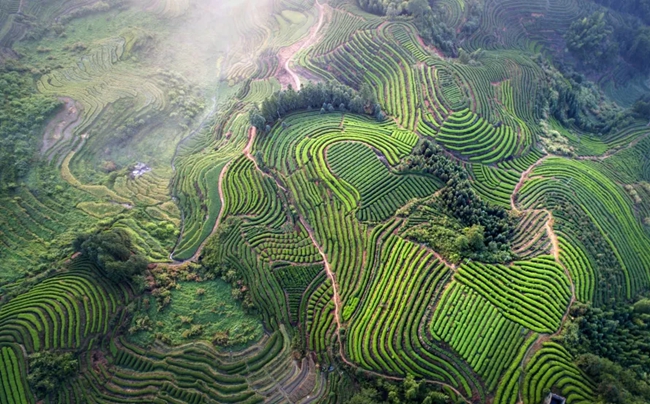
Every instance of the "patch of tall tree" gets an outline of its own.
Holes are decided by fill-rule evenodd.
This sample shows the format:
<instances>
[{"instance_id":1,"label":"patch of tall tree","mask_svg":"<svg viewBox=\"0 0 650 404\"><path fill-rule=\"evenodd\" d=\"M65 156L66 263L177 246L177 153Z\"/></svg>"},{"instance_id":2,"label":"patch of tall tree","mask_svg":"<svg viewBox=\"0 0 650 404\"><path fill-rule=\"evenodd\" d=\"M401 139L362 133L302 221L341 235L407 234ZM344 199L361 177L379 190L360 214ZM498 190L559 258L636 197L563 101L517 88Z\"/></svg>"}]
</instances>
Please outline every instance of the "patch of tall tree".
<instances>
[{"instance_id":1,"label":"patch of tall tree","mask_svg":"<svg viewBox=\"0 0 650 404\"><path fill-rule=\"evenodd\" d=\"M73 243L73 247L76 252L80 252L84 258L88 259L96 265L107 277L115 282L139 282L142 275L147 268L148 263L146 257L138 253L129 235L125 230L117 228L113 228L108 230L102 230L90 233L78 235L76 239Z\"/></svg>"},{"instance_id":2,"label":"patch of tall tree","mask_svg":"<svg viewBox=\"0 0 650 404\"><path fill-rule=\"evenodd\" d=\"M598 86L570 67L561 65L559 69L540 55L535 59L545 74L546 83L539 88L537 106L540 110L543 119L552 116L565 126L575 126L581 130L598 134L606 134L618 127L622 127L630 123L630 115L621 108L607 99Z\"/></svg>"},{"instance_id":3,"label":"patch of tall tree","mask_svg":"<svg viewBox=\"0 0 650 404\"><path fill-rule=\"evenodd\" d=\"M417 380L411 375L407 375L403 381L399 383L379 378L362 380L360 390L353 395L347 402L347 404L438 404L450 404L457 401L447 395L440 386L429 384L421 380Z\"/></svg>"},{"instance_id":4,"label":"patch of tall tree","mask_svg":"<svg viewBox=\"0 0 650 404\"><path fill-rule=\"evenodd\" d=\"M565 35L567 48L577 60L581 66L593 71L601 71L611 67L621 59L625 60L639 71L644 72L650 71L650 15L650 1L646 0L615 1L605 0L594 0L610 9L601 9L582 19L574 21Z\"/></svg>"},{"instance_id":5,"label":"patch of tall tree","mask_svg":"<svg viewBox=\"0 0 650 404\"><path fill-rule=\"evenodd\" d=\"M615 60L619 51L619 46L613 36L614 28L607 22L604 12L597 12L580 20L574 21L571 25L565 36L566 44L569 51L585 66L597 70L610 66Z\"/></svg>"},{"instance_id":6,"label":"patch of tall tree","mask_svg":"<svg viewBox=\"0 0 650 404\"><path fill-rule=\"evenodd\" d=\"M562 342L577 358L577 365L589 375L597 384L598 402L603 403L621 404L625 403L637 404L650 402L650 299L642 297L632 303L618 302L602 307L579 304L574 305L571 310L572 321L565 325L562 334Z\"/></svg>"},{"instance_id":7,"label":"patch of tall tree","mask_svg":"<svg viewBox=\"0 0 650 404\"><path fill-rule=\"evenodd\" d=\"M372 115L379 121L383 120L385 117L370 86L365 83L358 91L337 82L332 81L325 83L320 83L315 84L311 82L302 86L297 92L290 84L286 90L277 92L262 102L261 108L252 110L250 114L250 123L261 132L268 132L276 121L281 119L289 113L301 110L311 110L318 111L322 114L336 111Z\"/></svg>"},{"instance_id":8,"label":"patch of tall tree","mask_svg":"<svg viewBox=\"0 0 650 404\"><path fill-rule=\"evenodd\" d=\"M26 176L37 159L37 151L44 124L53 112L59 107L60 103L55 98L38 94L29 75L16 71L9 71L0 67L0 182L3 188L15 187L15 183Z\"/></svg>"},{"instance_id":9,"label":"patch of tall tree","mask_svg":"<svg viewBox=\"0 0 650 404\"><path fill-rule=\"evenodd\" d=\"M57 392L64 388L69 381L77 374L79 365L77 360L73 353L67 353L49 352L47 351L35 353L29 356L29 371L27 379L31 389L39 399L44 399L49 395Z\"/></svg>"},{"instance_id":10,"label":"patch of tall tree","mask_svg":"<svg viewBox=\"0 0 650 404\"><path fill-rule=\"evenodd\" d=\"M414 24L425 43L434 46L447 56L455 57L459 56L459 49L458 45L462 39L475 32L479 27L481 15L483 11L482 2L475 0L465 0L465 17L461 25L457 27L448 26L440 2L432 0L409 0L405 1L393 0L358 0L359 6L367 12L392 18L403 15L412 17Z\"/></svg>"},{"instance_id":11,"label":"patch of tall tree","mask_svg":"<svg viewBox=\"0 0 650 404\"><path fill-rule=\"evenodd\" d=\"M447 185L439 193L439 201L444 211L463 225L467 227L461 238L457 240L460 250L465 252L465 256L481 257L485 261L499 261L510 258L509 249L509 244L514 226L514 222L506 209L482 200L478 194L472 189L467 174L462 166L457 162L448 157L440 147L428 141L423 141L415 150L412 155L405 158L399 168L403 171L417 171L434 175Z\"/></svg>"}]
</instances>

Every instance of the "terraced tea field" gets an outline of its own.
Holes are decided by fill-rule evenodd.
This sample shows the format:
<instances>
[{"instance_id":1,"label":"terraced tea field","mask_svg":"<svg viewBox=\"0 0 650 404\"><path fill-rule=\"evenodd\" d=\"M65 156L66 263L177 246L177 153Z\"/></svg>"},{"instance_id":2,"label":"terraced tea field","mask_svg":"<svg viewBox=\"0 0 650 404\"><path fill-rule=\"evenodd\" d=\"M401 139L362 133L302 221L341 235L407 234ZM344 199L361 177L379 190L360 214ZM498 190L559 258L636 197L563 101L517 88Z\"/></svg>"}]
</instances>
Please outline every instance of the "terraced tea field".
<instances>
[{"instance_id":1,"label":"terraced tea field","mask_svg":"<svg viewBox=\"0 0 650 404\"><path fill-rule=\"evenodd\" d=\"M352 0L149 0L145 1L13 0L0 3L0 84L7 88L0 105L23 106L40 97L60 104L22 144L10 136L1 141L33 149L33 157L14 182L0 174L0 403L344 403L351 402L541 404L551 392L574 404L604 402L602 383L572 346L584 324L574 318L590 309L610 311L615 303L629 306L650 289L650 130L615 84L630 66L612 69L588 89L553 65L566 44L562 33L596 6L589 1L486 0L478 2L450 0L393 4ZM593 114L606 113L612 102L621 102L616 121L598 131L562 114ZM434 40L413 8L420 4L438 26ZM570 83L592 102L577 112L575 97L557 83ZM68 370L38 365L41 358L69 358ZM28 77L29 88L18 97L13 74ZM0 110L0 122L23 130Z\"/></svg>"}]
</instances>

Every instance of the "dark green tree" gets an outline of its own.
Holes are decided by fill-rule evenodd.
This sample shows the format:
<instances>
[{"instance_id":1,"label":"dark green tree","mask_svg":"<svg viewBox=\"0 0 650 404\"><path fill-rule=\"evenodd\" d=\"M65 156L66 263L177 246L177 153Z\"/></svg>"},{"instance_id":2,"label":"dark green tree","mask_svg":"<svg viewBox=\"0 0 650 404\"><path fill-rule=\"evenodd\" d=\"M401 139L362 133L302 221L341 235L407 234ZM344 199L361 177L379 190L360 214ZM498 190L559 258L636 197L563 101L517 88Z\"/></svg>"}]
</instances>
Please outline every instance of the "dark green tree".
<instances>
[{"instance_id":1,"label":"dark green tree","mask_svg":"<svg viewBox=\"0 0 650 404\"><path fill-rule=\"evenodd\" d=\"M637 31L633 42L628 52L628 58L633 63L641 70L646 72L650 70L650 27L645 26Z\"/></svg>"},{"instance_id":2,"label":"dark green tree","mask_svg":"<svg viewBox=\"0 0 650 404\"><path fill-rule=\"evenodd\" d=\"M131 238L125 230L113 228L92 233L79 235L73 243L73 247L75 251L80 252L82 256L90 260L112 280L116 282L131 281L136 277L143 274L147 267L148 263L145 257L135 252Z\"/></svg>"},{"instance_id":3,"label":"dark green tree","mask_svg":"<svg viewBox=\"0 0 650 404\"><path fill-rule=\"evenodd\" d=\"M37 93L29 76L15 71L7 72L0 67L0 183L5 187L26 176L36 158L35 154L42 134L42 129L47 119L60 104L55 98L41 95Z\"/></svg>"},{"instance_id":4,"label":"dark green tree","mask_svg":"<svg viewBox=\"0 0 650 404\"><path fill-rule=\"evenodd\" d=\"M78 361L72 353L40 352L32 354L28 357L29 363L29 370L27 378L31 388L38 398L42 399L64 387L67 381L76 375L78 368Z\"/></svg>"},{"instance_id":5,"label":"dark green tree","mask_svg":"<svg viewBox=\"0 0 650 404\"><path fill-rule=\"evenodd\" d=\"M577 21L573 22L566 34L565 38L568 50L584 65L599 70L608 66L616 59L619 49L618 44L613 38L613 30L612 26L608 24L604 13L600 12L596 12L589 16Z\"/></svg>"},{"instance_id":6,"label":"dark green tree","mask_svg":"<svg viewBox=\"0 0 650 404\"><path fill-rule=\"evenodd\" d=\"M250 124L254 127L256 128L259 133L263 133L265 128L266 122L265 118L262 116L257 108L254 108L250 113Z\"/></svg>"}]
</instances>

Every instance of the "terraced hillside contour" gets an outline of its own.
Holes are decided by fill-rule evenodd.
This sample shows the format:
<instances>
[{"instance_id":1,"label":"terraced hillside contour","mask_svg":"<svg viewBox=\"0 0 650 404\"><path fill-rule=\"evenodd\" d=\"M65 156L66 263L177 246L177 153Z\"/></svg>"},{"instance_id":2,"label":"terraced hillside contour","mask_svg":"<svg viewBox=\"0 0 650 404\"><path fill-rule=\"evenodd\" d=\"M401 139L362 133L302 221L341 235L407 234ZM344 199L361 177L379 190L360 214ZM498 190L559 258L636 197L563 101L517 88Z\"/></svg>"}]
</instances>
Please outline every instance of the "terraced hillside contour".
<instances>
[{"instance_id":1,"label":"terraced hillside contour","mask_svg":"<svg viewBox=\"0 0 650 404\"><path fill-rule=\"evenodd\" d=\"M262 1L150 0L137 4L67 0L46 3L26 0L0 4L0 60L18 46L33 66L35 92L61 100L63 106L45 127L39 154L43 165L0 193L0 258L8 267L0 272L0 403L345 403L363 387L417 380L422 391L442 393L453 403L540 404L550 391L564 396L569 404L597 402L599 389L560 338L576 302L605 308L611 301L626 301L649 289L650 280L650 130L632 114L604 136L586 132L574 122L563 127L549 111L549 71L544 64L564 42L558 33L585 13L578 1L485 0L474 31L464 29L474 5L458 0L436 2L451 32L463 37L463 53L446 56L419 36L417 16L383 17L363 11L357 1L277 0ZM83 255L71 257L70 243L78 231L99 232L121 228L133 242L132 252L151 263L141 277L116 282ZM75 376L46 397L37 397L30 383L32 354L73 352L78 362ZM241 329L214 330L198 322L205 312L215 317L229 303L229 317L246 312L259 328L244 344L227 344ZM190 307L191 315L175 312L173 296L190 289L198 303L217 276L229 292L219 307ZM200 26L216 8L242 17L224 47L208 40L218 32ZM305 102L304 82L338 82L348 87L317 87L327 102ZM492 242L490 212L502 212L510 230ZM547 145L552 127L569 151L560 155ZM68 27L64 34L27 37L31 29L59 30L52 22ZM439 153L416 154L424 141L434 143ZM192 46L179 28L187 28L200 45ZM85 35L88 43L71 44L67 36ZM418 170L404 170L404 161L416 161ZM38 47L46 39L53 49Z\"/></svg>"}]
</instances>

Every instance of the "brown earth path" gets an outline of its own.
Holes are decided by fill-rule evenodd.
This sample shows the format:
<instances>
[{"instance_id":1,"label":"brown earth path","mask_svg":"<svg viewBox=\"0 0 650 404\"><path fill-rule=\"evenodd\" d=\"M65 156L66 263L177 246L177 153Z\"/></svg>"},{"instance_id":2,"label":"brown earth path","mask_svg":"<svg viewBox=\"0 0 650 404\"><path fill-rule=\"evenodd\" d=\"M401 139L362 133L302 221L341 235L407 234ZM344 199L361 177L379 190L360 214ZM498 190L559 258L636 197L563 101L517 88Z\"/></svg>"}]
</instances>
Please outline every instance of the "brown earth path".
<instances>
[{"instance_id":1,"label":"brown earth path","mask_svg":"<svg viewBox=\"0 0 650 404\"><path fill-rule=\"evenodd\" d=\"M221 203L221 207L217 219L209 236L202 242L197 250L190 260L190 261L195 262L197 261L203 249L210 238L214 234L218 228L221 222L224 210L225 204L225 200L223 192L223 179L229 167L233 160L232 160L226 164L221 171L218 181L218 191Z\"/></svg>"},{"instance_id":2,"label":"brown earth path","mask_svg":"<svg viewBox=\"0 0 650 404\"><path fill-rule=\"evenodd\" d=\"M646 133L645 135L639 136L629 143L624 147L620 147L612 150L609 150L605 153L599 156L580 156L574 157L578 160L597 161L603 161L619 153L629 149L635 146L640 142L649 136L650 136L650 133Z\"/></svg>"},{"instance_id":3,"label":"brown earth path","mask_svg":"<svg viewBox=\"0 0 650 404\"><path fill-rule=\"evenodd\" d=\"M318 35L324 23L325 11L325 7L317 0L315 3L319 10L319 20L316 26L311 29L310 36L299 42L283 49L279 53L279 57L281 61L284 60L283 67L286 72L290 77L293 82L294 88L296 90L300 89L301 82L300 78L290 65L296 54L316 43L318 39ZM283 80L281 74L278 78L282 84L290 84Z\"/></svg>"},{"instance_id":4,"label":"brown earth path","mask_svg":"<svg viewBox=\"0 0 650 404\"><path fill-rule=\"evenodd\" d=\"M545 228L552 245L551 250L553 256L556 263L562 267L570 283L571 297L570 301L561 321L561 325L566 322L572 306L576 301L575 284L568 269L560 259L560 251L559 240L554 229L555 219L551 211L547 209L525 209L525 211L534 212L543 211L548 215L548 219L545 225ZM518 193L525 183L530 177L531 172L540 165L547 159L555 156L550 154L541 158L522 173L520 179L511 195L510 201L513 212L518 213L523 212L516 205L516 198ZM563 326L560 326L558 330L551 334L541 334L533 344L526 351L520 365L523 370L533 354L540 348L543 343L549 340L554 336L558 336L561 332ZM522 399L520 394L518 403L522 403ZM521 378L525 374L522 373Z\"/></svg>"},{"instance_id":5,"label":"brown earth path","mask_svg":"<svg viewBox=\"0 0 650 404\"><path fill-rule=\"evenodd\" d=\"M63 103L63 107L60 112L49 121L44 131L41 147L41 156L46 155L49 150L61 141L66 141L72 138L74 129L82 123L81 107L72 98L66 97L60 97L59 100ZM52 156L49 157L51 161Z\"/></svg>"},{"instance_id":6,"label":"brown earth path","mask_svg":"<svg viewBox=\"0 0 650 404\"><path fill-rule=\"evenodd\" d=\"M310 36L304 40L286 48L286 55L281 51L279 55L281 60L285 58L284 68L294 81L296 89L300 89L300 77L290 68L290 63L295 55L302 50L312 45L319 39L318 34L323 25L325 14L325 7L317 0L316 4L319 9L319 23L313 28ZM193 256L188 260L165 265L172 267L183 265L187 261L196 262L209 238L217 229L221 221L223 208L225 202L222 189L223 177L230 163L228 163L220 173L218 186L222 207L216 222L210 234L201 244ZM270 175L261 170L251 153L251 149L256 136L256 129L252 126L249 132L249 140L242 153L253 162L257 170L265 176L270 177ZM286 192L287 190L276 180L277 185ZM281 76L278 78L282 82Z\"/></svg>"},{"instance_id":7,"label":"brown earth path","mask_svg":"<svg viewBox=\"0 0 650 404\"><path fill-rule=\"evenodd\" d=\"M312 228L301 213L297 212L298 219L306 230L311 241L317 249L323 260L324 266L327 276L331 280L333 294L332 298L334 303L334 314L336 325L336 334L339 341L339 355L342 361L347 365L357 370L374 376L397 381L403 381L403 377L390 376L377 372L365 369L347 359L344 353L340 330L342 329L341 316L341 302L336 281L336 275L332 270L322 246L318 242ZM249 131L249 141L247 146L244 150L244 154L255 163L255 167L262 175L267 176L275 180L277 186L287 192L281 185L277 179L271 175L262 171L256 163L250 152L256 135L256 130L253 126ZM467 403L471 403L464 395L453 386L447 383L429 380L424 379L426 383L448 387L453 391ZM444 262L444 260L438 254L434 252L439 259Z\"/></svg>"}]
</instances>

